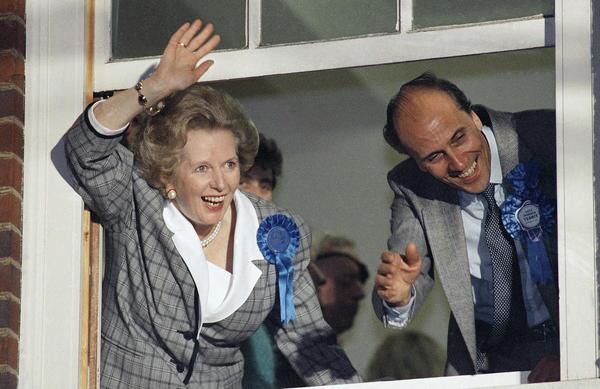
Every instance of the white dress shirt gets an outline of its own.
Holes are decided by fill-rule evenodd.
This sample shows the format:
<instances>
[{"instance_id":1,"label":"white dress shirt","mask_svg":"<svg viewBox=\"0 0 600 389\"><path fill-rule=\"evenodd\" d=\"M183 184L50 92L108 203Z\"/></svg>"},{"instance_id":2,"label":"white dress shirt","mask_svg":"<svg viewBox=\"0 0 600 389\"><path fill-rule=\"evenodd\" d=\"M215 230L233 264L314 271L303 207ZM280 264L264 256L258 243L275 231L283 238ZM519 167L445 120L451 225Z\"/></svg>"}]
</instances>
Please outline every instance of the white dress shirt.
<instances>
[{"instance_id":1,"label":"white dress shirt","mask_svg":"<svg viewBox=\"0 0 600 389\"><path fill-rule=\"evenodd\" d=\"M94 114L94 108L100 104L102 104L107 100L100 100L96 101L88 111L88 118L94 130L95 130L102 135L109 136L115 136L120 134L124 132L127 128L129 124L126 125L120 129L114 130L108 128L99 123Z\"/></svg>"}]
</instances>

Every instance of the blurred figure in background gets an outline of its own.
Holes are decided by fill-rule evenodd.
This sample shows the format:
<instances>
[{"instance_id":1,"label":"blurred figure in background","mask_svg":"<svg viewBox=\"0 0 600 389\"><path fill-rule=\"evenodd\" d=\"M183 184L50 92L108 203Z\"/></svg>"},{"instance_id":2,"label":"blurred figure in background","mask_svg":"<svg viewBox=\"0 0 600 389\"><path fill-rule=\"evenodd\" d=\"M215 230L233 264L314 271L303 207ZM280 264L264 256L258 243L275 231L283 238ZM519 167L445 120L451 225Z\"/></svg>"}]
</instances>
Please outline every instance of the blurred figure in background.
<instances>
[{"instance_id":1,"label":"blurred figure in background","mask_svg":"<svg viewBox=\"0 0 600 389\"><path fill-rule=\"evenodd\" d=\"M313 260L307 267L315 285L324 318L339 339L339 335L350 329L354 322L358 309L358 303L365 297L364 284L368 276L368 271L365 265L359 260L359 256L353 241L341 235L326 234L321 240L316 250L312 255ZM291 366L281 353L276 352L276 381L278 386L283 388L292 387L305 387L304 381L296 374Z\"/></svg>"},{"instance_id":2,"label":"blurred figure in background","mask_svg":"<svg viewBox=\"0 0 600 389\"><path fill-rule=\"evenodd\" d=\"M277 177L281 175L283 161L281 152L274 140L266 137L261 132L259 135L259 147L258 152L252 167L242 175L240 189L248 193L252 193L265 200L272 201L273 193L277 183Z\"/></svg>"},{"instance_id":3,"label":"blurred figure in background","mask_svg":"<svg viewBox=\"0 0 600 389\"><path fill-rule=\"evenodd\" d=\"M324 318L338 336L352 327L357 312L359 301L365 297L364 284L368 276L368 271L365 265L360 261L354 242L346 237L333 235L325 235L321 241L318 247L312 263L308 268L314 283L317 287L318 295Z\"/></svg>"},{"instance_id":4,"label":"blurred figure in background","mask_svg":"<svg viewBox=\"0 0 600 389\"><path fill-rule=\"evenodd\" d=\"M369 365L368 376L368 380L394 380L424 378L442 376L444 372L445 361L443 349L430 337L423 333L412 330L407 330L389 336L382 342L375 352L373 357Z\"/></svg>"}]
</instances>

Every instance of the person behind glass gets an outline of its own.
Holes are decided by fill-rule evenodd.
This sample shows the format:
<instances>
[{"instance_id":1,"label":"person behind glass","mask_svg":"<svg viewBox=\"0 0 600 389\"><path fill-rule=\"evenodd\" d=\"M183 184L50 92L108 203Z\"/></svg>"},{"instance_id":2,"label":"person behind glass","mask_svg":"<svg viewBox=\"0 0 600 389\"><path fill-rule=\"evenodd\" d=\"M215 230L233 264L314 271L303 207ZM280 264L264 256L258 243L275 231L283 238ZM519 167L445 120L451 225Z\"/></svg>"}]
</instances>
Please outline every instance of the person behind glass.
<instances>
[{"instance_id":1,"label":"person behind glass","mask_svg":"<svg viewBox=\"0 0 600 389\"><path fill-rule=\"evenodd\" d=\"M365 265L358 259L358 254L354 242L343 236L325 235L320 243L313 261L314 266L309 267L309 271L315 283L318 287L318 295L324 318L338 336L351 328L358 311L358 304L365 296L364 285L368 277L368 271Z\"/></svg>"},{"instance_id":2,"label":"person behind glass","mask_svg":"<svg viewBox=\"0 0 600 389\"><path fill-rule=\"evenodd\" d=\"M411 157L388 172L388 182L394 193L388 251L382 253L373 295L374 311L387 327L403 328L412 319L432 287L434 264L451 309L448 331L447 374L470 374L492 372L532 370L529 382L559 380L557 265L555 217L552 205L556 198L555 119L553 110L541 110L512 113L500 112L481 106L473 106L457 86L430 73L425 73L401 87L388 106L384 138L397 150ZM536 242L528 231L535 232Z\"/></svg>"},{"instance_id":3,"label":"person behind glass","mask_svg":"<svg viewBox=\"0 0 600 389\"><path fill-rule=\"evenodd\" d=\"M318 296L324 318L338 336L351 328L358 310L358 303L364 296L364 283L368 277L368 271L365 265L359 261L354 242L343 236L326 234L321 240L311 262L308 267L309 272L317 289ZM282 358L276 358L276 368L275 372L277 387L304 387L301 378L295 373L290 365Z\"/></svg>"},{"instance_id":4,"label":"person behind glass","mask_svg":"<svg viewBox=\"0 0 600 389\"><path fill-rule=\"evenodd\" d=\"M413 330L405 330L388 335L379 345L373 355L368 367L368 381L399 380L436 377L442 376L444 371L445 356L443 351L436 341L427 334Z\"/></svg>"},{"instance_id":5,"label":"person behind glass","mask_svg":"<svg viewBox=\"0 0 600 389\"><path fill-rule=\"evenodd\" d=\"M106 238L106 268L103 284L101 341L100 386L104 388L160 388L188 386L207 388L237 388L241 386L243 359L238 347L264 320L276 327L275 340L305 381L312 385L352 382L360 380L320 313L314 287L306 269L310 256L310 232L300 217L237 191L241 172L250 167L258 145L258 133L234 99L223 93L195 83L212 65L212 61L198 62L220 43L210 24L205 27L197 20L181 27L171 36L156 71L135 87L115 93L110 99L89 106L66 134L66 152L77 190L102 223ZM277 271L257 244L257 230L266 217L275 214L295 222L298 228L298 249L292 259L294 271L292 302L297 317L283 328L278 297ZM130 151L119 143L129 122L136 129Z\"/></svg>"},{"instance_id":6,"label":"person behind glass","mask_svg":"<svg viewBox=\"0 0 600 389\"><path fill-rule=\"evenodd\" d=\"M252 167L242 174L241 184L240 187L243 191L254 194L267 201L273 201L273 192L277 183L277 178L281 175L283 160L281 152L274 140L265 136L259 132L259 148Z\"/></svg>"}]
</instances>

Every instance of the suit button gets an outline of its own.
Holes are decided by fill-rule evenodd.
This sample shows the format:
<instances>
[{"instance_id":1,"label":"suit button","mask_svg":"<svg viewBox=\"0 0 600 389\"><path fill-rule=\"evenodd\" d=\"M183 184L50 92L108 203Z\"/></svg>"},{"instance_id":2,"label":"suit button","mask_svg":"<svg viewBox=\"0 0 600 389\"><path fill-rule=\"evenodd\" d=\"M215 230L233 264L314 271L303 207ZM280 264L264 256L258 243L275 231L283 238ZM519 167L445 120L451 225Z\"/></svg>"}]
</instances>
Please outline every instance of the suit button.
<instances>
[{"instance_id":1,"label":"suit button","mask_svg":"<svg viewBox=\"0 0 600 389\"><path fill-rule=\"evenodd\" d=\"M182 364L180 363L179 362L176 366L177 371L180 373L184 372L185 368L186 367Z\"/></svg>"},{"instance_id":2,"label":"suit button","mask_svg":"<svg viewBox=\"0 0 600 389\"><path fill-rule=\"evenodd\" d=\"M196 335L195 331L178 331L180 330L176 331L181 334L184 338L186 340L190 340L194 339L195 335Z\"/></svg>"}]
</instances>

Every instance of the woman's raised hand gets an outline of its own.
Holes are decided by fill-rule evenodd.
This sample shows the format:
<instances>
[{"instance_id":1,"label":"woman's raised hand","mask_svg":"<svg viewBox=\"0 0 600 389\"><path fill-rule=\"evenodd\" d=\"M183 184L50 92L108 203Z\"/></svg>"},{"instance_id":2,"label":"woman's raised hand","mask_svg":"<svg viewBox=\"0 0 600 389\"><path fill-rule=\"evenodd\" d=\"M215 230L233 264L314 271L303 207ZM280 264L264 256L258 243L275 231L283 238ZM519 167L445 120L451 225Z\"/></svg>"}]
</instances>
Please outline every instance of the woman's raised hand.
<instances>
[{"instance_id":1,"label":"woman's raised hand","mask_svg":"<svg viewBox=\"0 0 600 389\"><path fill-rule=\"evenodd\" d=\"M220 41L220 36L214 33L214 28L212 24L207 24L205 27L200 20L196 20L192 23L187 23L181 26L171 37L165 49L159 64L155 72L151 77L163 91L167 95L176 91L184 89L196 82L210 67L213 63L212 59L199 62L218 45Z\"/></svg>"},{"instance_id":2,"label":"woman's raised hand","mask_svg":"<svg viewBox=\"0 0 600 389\"><path fill-rule=\"evenodd\" d=\"M106 128L113 130L122 128L144 109L139 102L140 96L137 94L142 94L146 102L144 106L151 107L172 93L186 88L198 80L209 68L214 62L210 60L200 61L220 43L220 37L215 34L212 24L207 24L203 29L201 20L197 20L192 23L187 23L180 27L171 37L155 72L143 82L143 86L139 92L133 87L116 93L102 104L95 106L94 113L97 120Z\"/></svg>"}]
</instances>

